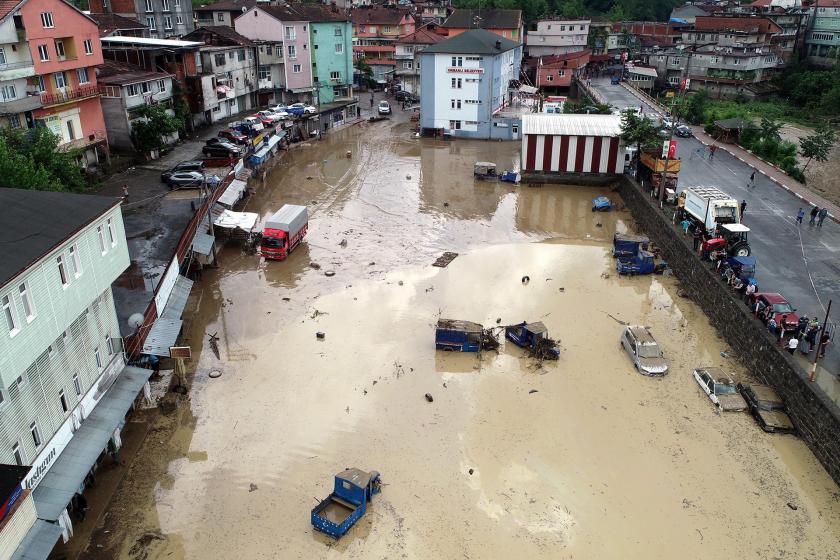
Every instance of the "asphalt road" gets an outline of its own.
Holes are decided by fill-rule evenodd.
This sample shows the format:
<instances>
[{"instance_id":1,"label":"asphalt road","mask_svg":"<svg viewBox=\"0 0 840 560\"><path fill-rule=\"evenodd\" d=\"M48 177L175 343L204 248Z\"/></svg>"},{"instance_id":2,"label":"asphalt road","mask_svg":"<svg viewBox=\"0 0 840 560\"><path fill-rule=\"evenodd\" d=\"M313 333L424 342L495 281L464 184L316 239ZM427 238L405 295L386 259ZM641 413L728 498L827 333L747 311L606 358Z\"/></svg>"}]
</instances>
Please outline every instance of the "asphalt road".
<instances>
[{"instance_id":1,"label":"asphalt road","mask_svg":"<svg viewBox=\"0 0 840 560\"><path fill-rule=\"evenodd\" d=\"M684 139L678 141L678 155L682 160L678 186L716 186L733 197L747 202L743 223L751 228L750 243L757 262L756 276L759 283L759 291L778 292L784 295L800 315L817 316L822 322L829 299L833 301L832 317L840 319L840 226L827 218L822 227L808 226L810 207L758 172L754 187L747 186L752 167L722 150L717 150L713 162L706 159L704 145L694 138ZM610 103L619 108L644 106L645 116L658 116L657 110L646 104L621 85L611 85L608 79L592 80L592 86ZM830 346L822 366L836 376L840 371L840 352L836 349L837 338ZM802 226L796 224L796 214L801 206L807 212Z\"/></svg>"}]
</instances>

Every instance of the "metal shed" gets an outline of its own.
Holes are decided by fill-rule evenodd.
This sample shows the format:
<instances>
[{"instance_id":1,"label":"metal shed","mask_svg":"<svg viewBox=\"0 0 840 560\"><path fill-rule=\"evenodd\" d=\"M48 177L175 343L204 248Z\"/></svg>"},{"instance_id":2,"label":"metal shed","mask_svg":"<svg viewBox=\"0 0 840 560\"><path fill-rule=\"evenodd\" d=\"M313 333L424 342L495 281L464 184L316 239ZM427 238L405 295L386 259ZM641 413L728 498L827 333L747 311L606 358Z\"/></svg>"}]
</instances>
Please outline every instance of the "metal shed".
<instances>
[{"instance_id":1,"label":"metal shed","mask_svg":"<svg viewBox=\"0 0 840 560\"><path fill-rule=\"evenodd\" d=\"M550 173L575 173L618 174L624 171L624 155L620 140L621 128L621 117L613 115L542 114L523 115L522 122L522 148L521 159L523 172Z\"/></svg>"}]
</instances>

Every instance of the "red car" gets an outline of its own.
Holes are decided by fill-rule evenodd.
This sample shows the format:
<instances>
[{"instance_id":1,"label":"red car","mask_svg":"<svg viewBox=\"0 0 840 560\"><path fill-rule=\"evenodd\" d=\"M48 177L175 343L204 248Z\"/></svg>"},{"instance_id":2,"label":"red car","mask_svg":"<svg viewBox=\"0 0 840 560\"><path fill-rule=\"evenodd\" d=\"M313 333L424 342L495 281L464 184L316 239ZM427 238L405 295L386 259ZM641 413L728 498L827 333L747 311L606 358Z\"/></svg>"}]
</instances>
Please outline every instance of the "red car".
<instances>
[{"instance_id":1,"label":"red car","mask_svg":"<svg viewBox=\"0 0 840 560\"><path fill-rule=\"evenodd\" d=\"M269 116L262 114L258 113L251 116L259 120L265 127L275 126L275 119Z\"/></svg>"},{"instance_id":2,"label":"red car","mask_svg":"<svg viewBox=\"0 0 840 560\"><path fill-rule=\"evenodd\" d=\"M780 293L756 293L751 295L750 300L751 309L754 311L757 303L762 310L769 305L773 307L774 319L778 325L786 331L794 331L798 326L799 318L790 304ZM785 314L786 316L784 325L782 325L782 318Z\"/></svg>"},{"instance_id":3,"label":"red car","mask_svg":"<svg viewBox=\"0 0 840 560\"><path fill-rule=\"evenodd\" d=\"M217 136L220 138L226 139L234 143L239 144L246 144L249 137L237 131L230 129L225 129L220 131L219 131Z\"/></svg>"}]
</instances>

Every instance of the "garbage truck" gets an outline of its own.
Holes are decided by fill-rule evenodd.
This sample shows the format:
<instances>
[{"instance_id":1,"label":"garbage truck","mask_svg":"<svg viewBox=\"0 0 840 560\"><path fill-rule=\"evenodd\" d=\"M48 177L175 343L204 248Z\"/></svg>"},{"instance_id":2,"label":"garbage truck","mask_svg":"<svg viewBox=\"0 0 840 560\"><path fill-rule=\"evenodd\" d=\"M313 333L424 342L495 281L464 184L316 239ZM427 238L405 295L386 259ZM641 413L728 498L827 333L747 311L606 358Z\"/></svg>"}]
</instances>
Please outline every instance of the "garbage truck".
<instances>
[{"instance_id":1,"label":"garbage truck","mask_svg":"<svg viewBox=\"0 0 840 560\"><path fill-rule=\"evenodd\" d=\"M733 198L716 187L695 186L697 187L685 187L680 194L685 200L683 211L688 219L693 222L695 227L702 227L704 231L711 233L720 225L727 224L740 224L739 207L739 201Z\"/></svg>"},{"instance_id":2,"label":"garbage truck","mask_svg":"<svg viewBox=\"0 0 840 560\"><path fill-rule=\"evenodd\" d=\"M266 221L263 229L260 249L263 257L273 260L283 260L298 246L308 230L308 215L306 206L285 204Z\"/></svg>"}]
</instances>

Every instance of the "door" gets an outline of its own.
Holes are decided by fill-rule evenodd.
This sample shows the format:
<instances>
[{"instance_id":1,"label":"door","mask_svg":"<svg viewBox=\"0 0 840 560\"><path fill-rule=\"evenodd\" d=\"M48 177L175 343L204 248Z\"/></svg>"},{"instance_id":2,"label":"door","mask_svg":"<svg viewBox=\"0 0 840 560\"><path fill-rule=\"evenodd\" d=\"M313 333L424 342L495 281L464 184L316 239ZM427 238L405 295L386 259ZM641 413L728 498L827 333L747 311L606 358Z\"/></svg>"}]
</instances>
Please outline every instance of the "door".
<instances>
[{"instance_id":1,"label":"door","mask_svg":"<svg viewBox=\"0 0 840 560\"><path fill-rule=\"evenodd\" d=\"M67 130L69 139L71 141L76 139L75 132L72 120L68 120L66 123Z\"/></svg>"},{"instance_id":2,"label":"door","mask_svg":"<svg viewBox=\"0 0 840 560\"><path fill-rule=\"evenodd\" d=\"M518 125L512 125L511 129L512 131L512 140L518 140L518 129L519 129Z\"/></svg>"}]
</instances>

